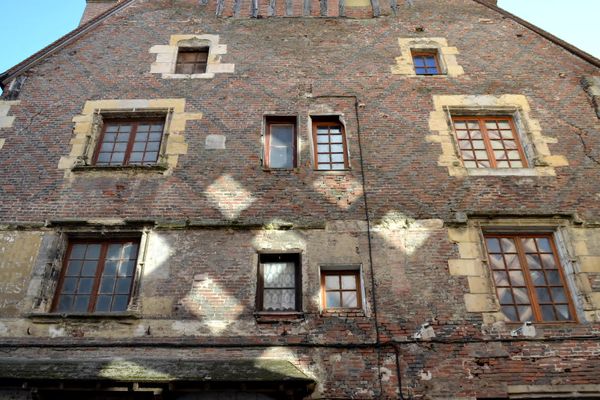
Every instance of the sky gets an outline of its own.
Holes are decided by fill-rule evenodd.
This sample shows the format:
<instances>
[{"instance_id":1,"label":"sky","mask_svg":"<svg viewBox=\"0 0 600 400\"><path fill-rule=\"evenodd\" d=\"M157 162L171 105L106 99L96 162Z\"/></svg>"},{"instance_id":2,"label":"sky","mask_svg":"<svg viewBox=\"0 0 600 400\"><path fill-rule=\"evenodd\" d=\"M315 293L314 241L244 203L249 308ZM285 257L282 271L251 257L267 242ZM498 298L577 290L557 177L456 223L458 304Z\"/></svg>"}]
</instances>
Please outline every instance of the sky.
<instances>
[{"instance_id":1,"label":"sky","mask_svg":"<svg viewBox=\"0 0 600 400\"><path fill-rule=\"evenodd\" d=\"M73 29L77 27L85 6L85 0L1 0L3 19L0 25L0 72L5 71ZM600 14L600 0L499 0L499 6L525 19L584 50L600 58L600 25L596 17Z\"/></svg>"}]
</instances>

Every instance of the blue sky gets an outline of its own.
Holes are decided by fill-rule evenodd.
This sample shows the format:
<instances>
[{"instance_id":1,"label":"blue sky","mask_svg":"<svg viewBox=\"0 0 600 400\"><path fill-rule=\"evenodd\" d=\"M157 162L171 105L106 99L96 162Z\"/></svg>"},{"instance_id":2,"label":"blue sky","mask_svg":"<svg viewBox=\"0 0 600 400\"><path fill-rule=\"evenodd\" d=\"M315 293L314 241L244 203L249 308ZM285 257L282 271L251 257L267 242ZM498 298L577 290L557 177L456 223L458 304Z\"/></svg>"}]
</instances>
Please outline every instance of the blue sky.
<instances>
[{"instance_id":1,"label":"blue sky","mask_svg":"<svg viewBox=\"0 0 600 400\"><path fill-rule=\"evenodd\" d=\"M76 27L77 27L85 5L85 0L0 0L2 4L3 21L0 25L0 72L5 71ZM600 58L600 25L596 19L600 14L600 0L499 0L499 5L508 10L594 55Z\"/></svg>"}]
</instances>

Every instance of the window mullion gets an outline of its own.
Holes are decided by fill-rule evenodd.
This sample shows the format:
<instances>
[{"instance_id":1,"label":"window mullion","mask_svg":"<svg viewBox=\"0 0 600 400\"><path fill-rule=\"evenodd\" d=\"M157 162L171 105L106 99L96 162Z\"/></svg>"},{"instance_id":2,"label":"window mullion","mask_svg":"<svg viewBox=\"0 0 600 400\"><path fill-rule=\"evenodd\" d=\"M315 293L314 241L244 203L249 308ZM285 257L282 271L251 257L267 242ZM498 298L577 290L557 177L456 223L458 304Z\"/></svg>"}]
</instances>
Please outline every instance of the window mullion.
<instances>
[{"instance_id":1,"label":"window mullion","mask_svg":"<svg viewBox=\"0 0 600 400\"><path fill-rule=\"evenodd\" d=\"M132 123L131 126L131 131L127 147L125 153L124 162L123 160L123 165L129 165L129 162L132 150L135 140L136 134L137 136L138 123Z\"/></svg>"},{"instance_id":2,"label":"window mullion","mask_svg":"<svg viewBox=\"0 0 600 400\"><path fill-rule=\"evenodd\" d=\"M517 248L517 253L520 261L521 267L526 284L533 313L536 322L542 321L541 312L539 308L539 303L535 292L535 288L533 282L532 282L530 273L522 243L523 236L515 235L515 244Z\"/></svg>"},{"instance_id":3,"label":"window mullion","mask_svg":"<svg viewBox=\"0 0 600 400\"><path fill-rule=\"evenodd\" d=\"M109 243L102 243L101 248L100 254L96 270L96 275L94 279L94 284L90 296L90 300L88 308L88 312L92 313L94 312L97 301L101 278L103 273Z\"/></svg>"},{"instance_id":4,"label":"window mullion","mask_svg":"<svg viewBox=\"0 0 600 400\"><path fill-rule=\"evenodd\" d=\"M497 166L496 160L488 133L486 125L486 120L483 118L477 118L479 125L486 148L486 149L490 163L490 168L496 168Z\"/></svg>"}]
</instances>

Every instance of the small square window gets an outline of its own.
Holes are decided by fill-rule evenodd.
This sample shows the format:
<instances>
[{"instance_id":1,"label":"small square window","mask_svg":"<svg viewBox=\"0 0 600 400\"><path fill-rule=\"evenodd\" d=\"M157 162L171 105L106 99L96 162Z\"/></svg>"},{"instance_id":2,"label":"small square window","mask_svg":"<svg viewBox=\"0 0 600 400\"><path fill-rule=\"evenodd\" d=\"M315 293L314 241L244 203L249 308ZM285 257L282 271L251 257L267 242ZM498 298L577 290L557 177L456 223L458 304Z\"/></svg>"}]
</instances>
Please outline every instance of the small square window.
<instances>
[{"instance_id":1,"label":"small square window","mask_svg":"<svg viewBox=\"0 0 600 400\"><path fill-rule=\"evenodd\" d=\"M53 312L64 313L123 312L127 310L131 296L139 248L139 239L124 239L122 240L76 240L69 243L53 306Z\"/></svg>"},{"instance_id":2,"label":"small square window","mask_svg":"<svg viewBox=\"0 0 600 400\"><path fill-rule=\"evenodd\" d=\"M503 313L508 321L515 322L531 321L536 322L551 322L562 321L571 322L576 320L575 312L552 235L548 234L486 234L485 238L490 266L499 302Z\"/></svg>"},{"instance_id":3,"label":"small square window","mask_svg":"<svg viewBox=\"0 0 600 400\"><path fill-rule=\"evenodd\" d=\"M103 127L99 142L93 159L96 166L143 166L154 165L157 163L160 151L164 127L164 119L137 119L123 120L115 119L104 121Z\"/></svg>"},{"instance_id":4,"label":"small square window","mask_svg":"<svg viewBox=\"0 0 600 400\"><path fill-rule=\"evenodd\" d=\"M412 54L413 62L415 69L415 73L418 75L437 75L441 74L441 70L439 64L438 56L437 52L419 52L413 51Z\"/></svg>"},{"instance_id":5,"label":"small square window","mask_svg":"<svg viewBox=\"0 0 600 400\"><path fill-rule=\"evenodd\" d=\"M297 141L296 132L296 121L295 117L267 117L266 124L264 163L265 168L272 169L294 169L297 165L296 145Z\"/></svg>"},{"instance_id":6,"label":"small square window","mask_svg":"<svg viewBox=\"0 0 600 400\"><path fill-rule=\"evenodd\" d=\"M512 117L491 116L493 117L456 117L452 118L457 141L462 160L466 168L527 168L528 164Z\"/></svg>"},{"instance_id":7,"label":"small square window","mask_svg":"<svg viewBox=\"0 0 600 400\"><path fill-rule=\"evenodd\" d=\"M257 295L257 309L260 311L273 311L278 312L301 311L301 287L300 254L261 254L259 260L258 292Z\"/></svg>"},{"instance_id":8,"label":"small square window","mask_svg":"<svg viewBox=\"0 0 600 400\"><path fill-rule=\"evenodd\" d=\"M349 168L346 137L345 132L344 125L340 122L338 117L312 117L313 121L314 160L315 159L316 170L343 170Z\"/></svg>"},{"instance_id":9,"label":"small square window","mask_svg":"<svg viewBox=\"0 0 600 400\"><path fill-rule=\"evenodd\" d=\"M199 74L206 73L209 51L209 47L193 48L179 48L176 65L175 74Z\"/></svg>"},{"instance_id":10,"label":"small square window","mask_svg":"<svg viewBox=\"0 0 600 400\"><path fill-rule=\"evenodd\" d=\"M330 270L321 272L321 278L322 304L324 310L349 309L362 309L362 302L360 278L360 270L355 270L347 271Z\"/></svg>"}]
</instances>

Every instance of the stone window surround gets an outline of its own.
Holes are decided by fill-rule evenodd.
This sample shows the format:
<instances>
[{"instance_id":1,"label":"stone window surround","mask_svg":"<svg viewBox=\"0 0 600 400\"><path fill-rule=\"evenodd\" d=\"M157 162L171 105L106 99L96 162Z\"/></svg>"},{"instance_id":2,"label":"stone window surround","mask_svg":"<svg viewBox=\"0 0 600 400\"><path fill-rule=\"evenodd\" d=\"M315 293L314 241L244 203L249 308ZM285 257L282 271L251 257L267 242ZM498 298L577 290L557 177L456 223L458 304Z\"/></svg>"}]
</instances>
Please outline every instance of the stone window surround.
<instances>
[{"instance_id":1,"label":"stone window surround","mask_svg":"<svg viewBox=\"0 0 600 400\"><path fill-rule=\"evenodd\" d=\"M469 291L464 296L467 312L482 314L484 325L495 326L514 323L506 322L500 308L488 263L487 252L485 248L484 233L513 233L517 232L530 233L552 233L556 243L567 286L569 287L579 322L600 322L600 292L594 292L590 284L589 273L600 273L600 256L594 256L581 238L593 233L593 228L585 228L570 219L564 218L470 218L466 223L448 228L449 239L458 246L459 257L448 261L450 275L467 277ZM572 324L572 322L553 322L541 324ZM596 234L600 236L600 230L596 229Z\"/></svg>"},{"instance_id":2,"label":"stone window surround","mask_svg":"<svg viewBox=\"0 0 600 400\"><path fill-rule=\"evenodd\" d=\"M27 293L27 307L31 310L28 316L33 317L120 317L137 316L141 313L140 292L144 268L148 254L148 244L151 231L147 228L114 230L110 225L105 225L99 230L93 230L89 228L65 228L57 230L54 235L50 235L44 240L53 241L50 246L54 250L49 252L46 246L42 246L33 270L33 275ZM128 308L126 312L78 313L62 313L52 312L52 304L57 293L59 279L63 267L67 249L70 240L99 238L107 239L112 238L135 237L140 238L138 256L134 274L134 278Z\"/></svg>"},{"instance_id":3,"label":"stone window surround","mask_svg":"<svg viewBox=\"0 0 600 400\"><path fill-rule=\"evenodd\" d=\"M395 75L401 75L413 77L420 77L425 79L429 79L437 77L456 77L464 74L464 70L457 62L456 57L459 53L457 48L448 46L447 39L443 38L430 37L432 38L399 38L398 41L402 56L396 57L396 65L391 66L391 73ZM416 74L412 55L413 51L426 52L431 52L436 54L440 70L438 75L418 75Z\"/></svg>"},{"instance_id":4,"label":"stone window surround","mask_svg":"<svg viewBox=\"0 0 600 400\"><path fill-rule=\"evenodd\" d=\"M14 125L15 116L9 116L8 114L10 110L11 106L20 104L20 101L0 101L0 128L10 128ZM5 143L6 139L4 138L0 138L0 151Z\"/></svg>"},{"instance_id":5,"label":"stone window surround","mask_svg":"<svg viewBox=\"0 0 600 400\"><path fill-rule=\"evenodd\" d=\"M169 45L156 45L151 48L149 52L156 55L156 60L151 66L151 73L160 73L163 79L209 79L214 78L216 73L233 73L235 68L235 64L227 64L221 63L221 56L227 54L227 45L219 44L220 36L209 34L192 34L188 35L171 35ZM175 74L178 51L179 47L195 48L204 47L209 47L209 51L207 63L206 72L199 74Z\"/></svg>"},{"instance_id":6,"label":"stone window surround","mask_svg":"<svg viewBox=\"0 0 600 400\"><path fill-rule=\"evenodd\" d=\"M109 170L114 171L116 167L94 167L91 162L102 130L102 117L107 116L136 116L160 115L166 118L162 144L157 166L164 169L164 174L171 174L177 164L179 156L187 153L188 147L183 134L188 120L202 120L203 113L191 113L185 112L186 99L158 99L154 100L136 99L134 100L103 100L87 101L81 114L72 118L75 124L71 141L71 150L69 155L61 157L58 168L64 170L66 177L77 169L91 167L96 170ZM117 168L130 169L143 169L148 167L121 166Z\"/></svg>"},{"instance_id":7,"label":"stone window surround","mask_svg":"<svg viewBox=\"0 0 600 400\"><path fill-rule=\"evenodd\" d=\"M569 166L568 160L563 155L552 155L549 150L548 144L558 143L557 139L543 135L539 121L530 117L531 108L527 99L524 95L505 94L500 96L488 95L433 95L434 111L430 112L429 124L430 130L438 133L426 136L427 141L433 143L440 143L443 151L438 160L438 166L447 167L450 176L556 176L555 167ZM455 135L451 118L457 116L512 116L525 154L530 168L505 168L501 169L481 168L464 168Z\"/></svg>"}]
</instances>

